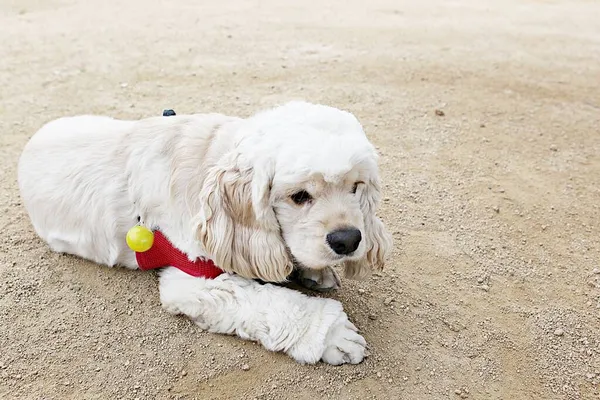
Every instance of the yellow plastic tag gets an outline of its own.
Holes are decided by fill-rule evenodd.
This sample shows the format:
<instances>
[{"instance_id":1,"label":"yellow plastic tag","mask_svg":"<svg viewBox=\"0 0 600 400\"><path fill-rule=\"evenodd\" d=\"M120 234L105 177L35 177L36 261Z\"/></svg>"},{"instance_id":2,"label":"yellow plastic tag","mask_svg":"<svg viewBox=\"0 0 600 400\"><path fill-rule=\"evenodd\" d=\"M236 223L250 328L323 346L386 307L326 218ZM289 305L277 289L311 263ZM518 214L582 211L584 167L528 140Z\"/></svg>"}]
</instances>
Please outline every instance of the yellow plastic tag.
<instances>
[{"instance_id":1,"label":"yellow plastic tag","mask_svg":"<svg viewBox=\"0 0 600 400\"><path fill-rule=\"evenodd\" d=\"M152 246L154 241L154 235L152 231L143 226L137 225L129 230L126 236L126 241L128 245L133 251L138 252L145 252L149 250Z\"/></svg>"}]
</instances>

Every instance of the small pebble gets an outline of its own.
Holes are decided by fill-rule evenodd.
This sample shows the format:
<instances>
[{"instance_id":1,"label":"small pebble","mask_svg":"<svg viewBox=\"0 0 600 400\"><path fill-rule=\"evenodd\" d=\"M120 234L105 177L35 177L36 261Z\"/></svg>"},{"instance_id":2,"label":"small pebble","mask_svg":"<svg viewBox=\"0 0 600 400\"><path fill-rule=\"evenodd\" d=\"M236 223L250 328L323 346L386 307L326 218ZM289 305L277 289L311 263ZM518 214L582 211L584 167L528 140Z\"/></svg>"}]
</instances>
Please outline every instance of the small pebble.
<instances>
[{"instance_id":1,"label":"small pebble","mask_svg":"<svg viewBox=\"0 0 600 400\"><path fill-rule=\"evenodd\" d=\"M594 268L592 272L594 274L600 274L600 268Z\"/></svg>"},{"instance_id":2,"label":"small pebble","mask_svg":"<svg viewBox=\"0 0 600 400\"><path fill-rule=\"evenodd\" d=\"M370 314L369 313L368 318L372 320L376 320L377 318L377 316L373 314Z\"/></svg>"},{"instance_id":3,"label":"small pebble","mask_svg":"<svg viewBox=\"0 0 600 400\"><path fill-rule=\"evenodd\" d=\"M121 88L125 88L128 87L128 83L121 83Z\"/></svg>"},{"instance_id":4,"label":"small pebble","mask_svg":"<svg viewBox=\"0 0 600 400\"><path fill-rule=\"evenodd\" d=\"M241 367L242 370L244 371L248 371L250 368L251 367L247 364L243 364Z\"/></svg>"},{"instance_id":5,"label":"small pebble","mask_svg":"<svg viewBox=\"0 0 600 400\"><path fill-rule=\"evenodd\" d=\"M364 294L365 292L365 290L361 288L359 288L358 291L359 294Z\"/></svg>"},{"instance_id":6,"label":"small pebble","mask_svg":"<svg viewBox=\"0 0 600 400\"><path fill-rule=\"evenodd\" d=\"M554 335L557 336L563 336L564 334L564 330L562 328L558 328L554 331Z\"/></svg>"},{"instance_id":7,"label":"small pebble","mask_svg":"<svg viewBox=\"0 0 600 400\"><path fill-rule=\"evenodd\" d=\"M435 115L438 116L445 116L445 115L444 111L437 109L435 111Z\"/></svg>"},{"instance_id":8,"label":"small pebble","mask_svg":"<svg viewBox=\"0 0 600 400\"><path fill-rule=\"evenodd\" d=\"M482 290L486 292L490 291L489 290L489 286L485 284L480 287L481 289Z\"/></svg>"},{"instance_id":9,"label":"small pebble","mask_svg":"<svg viewBox=\"0 0 600 400\"><path fill-rule=\"evenodd\" d=\"M557 146L553 144L553 145L550 146L550 150L555 152L558 151L558 147Z\"/></svg>"},{"instance_id":10,"label":"small pebble","mask_svg":"<svg viewBox=\"0 0 600 400\"><path fill-rule=\"evenodd\" d=\"M382 376L381 372L377 372L377 377L379 378L383 377Z\"/></svg>"},{"instance_id":11,"label":"small pebble","mask_svg":"<svg viewBox=\"0 0 600 400\"><path fill-rule=\"evenodd\" d=\"M187 371L183 370L181 373L181 376L186 376L187 375Z\"/></svg>"},{"instance_id":12,"label":"small pebble","mask_svg":"<svg viewBox=\"0 0 600 400\"><path fill-rule=\"evenodd\" d=\"M483 277L479 277L477 280L477 281L479 284L483 283L485 279Z\"/></svg>"},{"instance_id":13,"label":"small pebble","mask_svg":"<svg viewBox=\"0 0 600 400\"><path fill-rule=\"evenodd\" d=\"M387 297L384 301L384 305L390 305L394 300L394 298L392 297Z\"/></svg>"}]
</instances>

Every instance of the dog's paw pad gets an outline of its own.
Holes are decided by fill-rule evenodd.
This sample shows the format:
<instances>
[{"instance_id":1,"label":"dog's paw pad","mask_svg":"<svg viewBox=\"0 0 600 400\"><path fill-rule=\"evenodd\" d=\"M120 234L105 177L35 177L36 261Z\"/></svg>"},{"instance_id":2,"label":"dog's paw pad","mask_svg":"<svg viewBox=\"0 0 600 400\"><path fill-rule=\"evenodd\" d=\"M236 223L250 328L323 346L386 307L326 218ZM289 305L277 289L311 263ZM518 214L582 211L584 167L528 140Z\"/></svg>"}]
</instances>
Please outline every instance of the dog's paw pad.
<instances>
[{"instance_id":1,"label":"dog's paw pad","mask_svg":"<svg viewBox=\"0 0 600 400\"><path fill-rule=\"evenodd\" d=\"M341 281L337 272L331 267L327 267L321 270L302 269L298 271L298 283L311 290L326 292L339 289L341 286Z\"/></svg>"}]
</instances>

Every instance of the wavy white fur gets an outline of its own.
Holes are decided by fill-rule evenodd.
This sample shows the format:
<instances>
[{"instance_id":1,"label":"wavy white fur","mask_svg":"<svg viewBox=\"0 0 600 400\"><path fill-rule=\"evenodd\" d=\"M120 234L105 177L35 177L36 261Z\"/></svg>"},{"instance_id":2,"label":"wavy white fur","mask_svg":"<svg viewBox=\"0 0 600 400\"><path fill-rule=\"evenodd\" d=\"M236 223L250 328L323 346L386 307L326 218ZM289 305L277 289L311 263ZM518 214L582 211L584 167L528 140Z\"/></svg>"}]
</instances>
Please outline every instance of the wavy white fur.
<instances>
[{"instance_id":1,"label":"wavy white fur","mask_svg":"<svg viewBox=\"0 0 600 400\"><path fill-rule=\"evenodd\" d=\"M19 161L18 176L22 198L36 232L54 251L73 254L109 266L138 267L134 254L126 245L125 236L140 215L143 225L159 229L192 260L201 257L210 258L226 273L213 280L192 277L172 267L161 270L159 285L161 302L168 312L186 314L204 329L257 341L271 351L284 351L300 363L314 363L320 360L331 364L358 363L364 358L365 343L336 300L311 297L283 287L253 281L284 282L295 267L310 279L327 281L334 288L340 281L330 266L342 264L349 278L365 277L371 269L382 269L392 240L376 213L381 198L376 153L353 114L330 107L302 102L292 102L245 119L216 114L203 114L150 118L131 122L98 116L80 116L57 119L43 126L28 142ZM330 232L348 228L359 230L362 238L353 252L337 254L326 238ZM300 204L293 197L301 190L310 194L310 199Z\"/></svg>"}]
</instances>

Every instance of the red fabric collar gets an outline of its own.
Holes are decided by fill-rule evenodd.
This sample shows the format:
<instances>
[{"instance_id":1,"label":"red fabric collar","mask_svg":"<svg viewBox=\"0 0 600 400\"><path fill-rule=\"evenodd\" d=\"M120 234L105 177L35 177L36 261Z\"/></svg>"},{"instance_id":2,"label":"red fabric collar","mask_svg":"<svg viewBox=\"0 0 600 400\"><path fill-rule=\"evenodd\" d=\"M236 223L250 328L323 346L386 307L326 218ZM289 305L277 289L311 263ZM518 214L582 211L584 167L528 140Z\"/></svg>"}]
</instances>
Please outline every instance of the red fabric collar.
<instances>
[{"instance_id":1,"label":"red fabric collar","mask_svg":"<svg viewBox=\"0 0 600 400\"><path fill-rule=\"evenodd\" d=\"M152 246L147 252L136 252L136 258L139 268L144 271L154 269L171 266L175 267L186 273L195 277L203 277L212 280L224 272L216 266L212 260L204 260L199 258L194 261L190 261L188 257L181 251L173 246L172 244L158 229L154 233L154 241Z\"/></svg>"}]
</instances>

